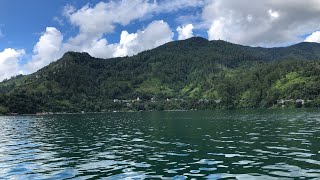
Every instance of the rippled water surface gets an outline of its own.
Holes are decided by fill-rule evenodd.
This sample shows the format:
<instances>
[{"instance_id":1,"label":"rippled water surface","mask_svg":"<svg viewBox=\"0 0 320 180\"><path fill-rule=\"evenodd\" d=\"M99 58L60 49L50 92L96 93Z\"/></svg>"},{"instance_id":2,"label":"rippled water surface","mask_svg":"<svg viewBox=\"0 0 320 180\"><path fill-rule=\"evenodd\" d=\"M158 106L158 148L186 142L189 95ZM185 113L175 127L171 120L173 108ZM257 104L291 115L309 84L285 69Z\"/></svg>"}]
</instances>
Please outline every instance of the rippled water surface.
<instances>
[{"instance_id":1,"label":"rippled water surface","mask_svg":"<svg viewBox=\"0 0 320 180\"><path fill-rule=\"evenodd\" d=\"M158 179L178 179L193 178L200 179L204 178L211 179L229 178L234 179L277 179L281 178L310 179L320 179L320 112L316 110L267 110L261 111L255 110L239 111L176 112L151 112L66 115L9 117L0 117L0 179L141 179L145 178Z\"/></svg>"}]
</instances>

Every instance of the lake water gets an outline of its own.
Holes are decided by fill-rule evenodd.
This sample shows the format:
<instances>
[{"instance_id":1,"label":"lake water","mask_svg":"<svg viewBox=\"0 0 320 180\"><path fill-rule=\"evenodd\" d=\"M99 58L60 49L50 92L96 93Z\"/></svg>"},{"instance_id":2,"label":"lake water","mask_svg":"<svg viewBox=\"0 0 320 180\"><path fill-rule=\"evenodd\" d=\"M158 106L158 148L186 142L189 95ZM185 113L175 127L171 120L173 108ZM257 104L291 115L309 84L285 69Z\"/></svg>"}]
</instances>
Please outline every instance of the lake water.
<instances>
[{"instance_id":1,"label":"lake water","mask_svg":"<svg viewBox=\"0 0 320 180\"><path fill-rule=\"evenodd\" d=\"M200 179L204 178L211 179L229 178L234 179L277 179L281 178L310 179L320 179L320 112L316 110L237 110L233 111L201 111L179 112L151 112L117 113L39 116L0 117L0 179L142 179L146 178L157 179L178 179L193 178Z\"/></svg>"}]
</instances>

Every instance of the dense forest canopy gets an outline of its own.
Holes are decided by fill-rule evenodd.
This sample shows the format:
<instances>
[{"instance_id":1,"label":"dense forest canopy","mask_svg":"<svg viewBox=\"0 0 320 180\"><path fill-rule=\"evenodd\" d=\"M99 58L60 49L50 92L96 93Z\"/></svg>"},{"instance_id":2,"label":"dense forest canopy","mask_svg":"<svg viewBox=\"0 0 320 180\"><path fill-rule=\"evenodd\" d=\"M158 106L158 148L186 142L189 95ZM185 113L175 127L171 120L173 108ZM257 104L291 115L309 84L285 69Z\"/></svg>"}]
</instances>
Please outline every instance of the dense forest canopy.
<instances>
[{"instance_id":1,"label":"dense forest canopy","mask_svg":"<svg viewBox=\"0 0 320 180\"><path fill-rule=\"evenodd\" d=\"M23 114L42 112L67 112L125 110L204 109L217 108L264 108L288 106L297 107L320 107L320 44L314 43L302 43L287 47L273 48L267 48L243 46L222 41L209 41L203 38L195 37L186 40L171 42L154 49L143 52L131 57L104 59L93 58L88 53L68 52L60 59L43 68L37 72L26 76L20 75L12 79L3 81L0 85L0 114L16 113Z\"/></svg>"}]
</instances>

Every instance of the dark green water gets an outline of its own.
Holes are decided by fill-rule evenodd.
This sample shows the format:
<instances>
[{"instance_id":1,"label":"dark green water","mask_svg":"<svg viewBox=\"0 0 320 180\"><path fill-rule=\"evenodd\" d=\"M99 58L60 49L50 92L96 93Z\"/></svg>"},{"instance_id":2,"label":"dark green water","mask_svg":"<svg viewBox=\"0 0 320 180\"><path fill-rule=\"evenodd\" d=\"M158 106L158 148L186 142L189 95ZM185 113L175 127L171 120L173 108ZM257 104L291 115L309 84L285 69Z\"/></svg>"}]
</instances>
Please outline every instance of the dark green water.
<instances>
[{"instance_id":1,"label":"dark green water","mask_svg":"<svg viewBox=\"0 0 320 180\"><path fill-rule=\"evenodd\" d=\"M44 116L0 117L0 179L142 179L146 178L157 179L174 179L197 178L218 179L222 178L231 179L277 179L281 178L310 179L320 179L320 112L316 110L239 110L237 111L178 112L152 112L63 115Z\"/></svg>"}]
</instances>

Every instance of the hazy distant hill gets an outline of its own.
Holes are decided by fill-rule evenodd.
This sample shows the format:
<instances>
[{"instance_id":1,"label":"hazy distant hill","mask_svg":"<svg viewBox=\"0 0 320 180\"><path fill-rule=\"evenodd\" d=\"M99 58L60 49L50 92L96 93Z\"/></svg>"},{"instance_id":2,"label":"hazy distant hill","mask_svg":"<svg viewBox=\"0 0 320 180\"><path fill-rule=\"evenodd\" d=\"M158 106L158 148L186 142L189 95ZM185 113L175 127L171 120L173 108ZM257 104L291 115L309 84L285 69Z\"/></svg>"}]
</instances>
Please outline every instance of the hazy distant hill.
<instances>
[{"instance_id":1,"label":"hazy distant hill","mask_svg":"<svg viewBox=\"0 0 320 180\"><path fill-rule=\"evenodd\" d=\"M4 113L69 112L115 110L189 109L194 108L200 109L211 108L236 108L281 106L280 99L286 100L288 104L302 106L294 102L298 99L303 99L306 106L319 106L320 98L320 44L314 43L302 43L287 47L275 48L265 48L244 46L221 41L211 41L198 37L185 40L171 42L154 49L143 52L131 57L104 59L93 58L87 53L68 52L62 58L31 75L17 77L0 83L0 112ZM132 102L139 97L140 101Z\"/></svg>"}]
</instances>

